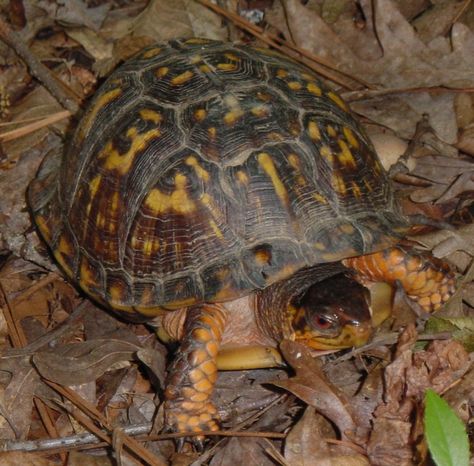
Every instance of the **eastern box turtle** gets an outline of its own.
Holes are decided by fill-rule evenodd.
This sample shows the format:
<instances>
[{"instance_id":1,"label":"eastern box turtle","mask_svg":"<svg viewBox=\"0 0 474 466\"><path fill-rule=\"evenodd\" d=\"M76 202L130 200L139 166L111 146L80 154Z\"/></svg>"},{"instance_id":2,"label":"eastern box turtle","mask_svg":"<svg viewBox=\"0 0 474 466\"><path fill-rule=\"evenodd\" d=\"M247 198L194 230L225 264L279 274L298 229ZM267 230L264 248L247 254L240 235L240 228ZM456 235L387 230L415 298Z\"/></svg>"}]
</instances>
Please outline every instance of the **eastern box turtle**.
<instances>
[{"instance_id":1,"label":"eastern box turtle","mask_svg":"<svg viewBox=\"0 0 474 466\"><path fill-rule=\"evenodd\" d=\"M276 344L283 338L294 338L316 348L345 347L367 341L370 317L357 284L340 283L337 295L346 295L357 310L342 306L318 308L333 285L322 280L345 269L360 281L381 281L400 284L410 298L429 311L438 308L453 293L454 278L444 264L429 256L394 246L407 228L407 220L397 210L389 181L370 142L343 100L306 68L272 51L201 39L172 41L148 47L113 73L98 92L79 125L64 158L47 156L28 192L35 223L65 273L96 301L126 314L154 317L166 314L162 322L167 333L181 340L181 347L170 369L166 392L165 416L168 427L182 431L218 429L217 416L210 399L216 377L218 348L231 326L245 344ZM247 314L252 324L233 324L236 315Z\"/></svg>"}]
</instances>

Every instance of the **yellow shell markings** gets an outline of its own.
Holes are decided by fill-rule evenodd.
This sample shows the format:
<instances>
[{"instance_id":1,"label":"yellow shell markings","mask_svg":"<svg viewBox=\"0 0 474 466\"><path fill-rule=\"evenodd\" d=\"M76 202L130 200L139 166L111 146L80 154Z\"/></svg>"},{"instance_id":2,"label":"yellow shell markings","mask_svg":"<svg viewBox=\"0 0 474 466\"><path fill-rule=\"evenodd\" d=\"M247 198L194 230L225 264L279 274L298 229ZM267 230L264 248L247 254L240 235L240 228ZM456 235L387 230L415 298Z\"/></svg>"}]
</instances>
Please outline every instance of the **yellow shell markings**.
<instances>
[{"instance_id":1,"label":"yellow shell markings","mask_svg":"<svg viewBox=\"0 0 474 466\"><path fill-rule=\"evenodd\" d=\"M170 80L170 83L174 86L178 86L184 84L190 80L191 80L194 75L193 71L188 70L174 77Z\"/></svg>"},{"instance_id":2,"label":"yellow shell markings","mask_svg":"<svg viewBox=\"0 0 474 466\"><path fill-rule=\"evenodd\" d=\"M110 296L108 301L113 308L119 310L130 312L134 310L131 306L122 304L123 300L124 291L123 287L118 284L113 284L108 287L108 292Z\"/></svg>"},{"instance_id":3,"label":"yellow shell markings","mask_svg":"<svg viewBox=\"0 0 474 466\"><path fill-rule=\"evenodd\" d=\"M249 177L248 176L244 171L240 170L236 172L236 178L238 182L244 185L248 185L249 181Z\"/></svg>"},{"instance_id":4,"label":"yellow shell markings","mask_svg":"<svg viewBox=\"0 0 474 466\"><path fill-rule=\"evenodd\" d=\"M314 192L313 197L318 203L325 204L329 203L328 202L326 198L323 195L319 193L315 193Z\"/></svg>"},{"instance_id":5,"label":"yellow shell markings","mask_svg":"<svg viewBox=\"0 0 474 466\"><path fill-rule=\"evenodd\" d=\"M359 147L359 143L357 139L351 129L345 126L343 128L343 133L350 146L356 149L360 148Z\"/></svg>"},{"instance_id":6,"label":"yellow shell markings","mask_svg":"<svg viewBox=\"0 0 474 466\"><path fill-rule=\"evenodd\" d=\"M336 105L346 112L348 111L348 107L339 95L335 94L335 93L331 91L327 93L327 95L332 101L336 103Z\"/></svg>"},{"instance_id":7,"label":"yellow shell markings","mask_svg":"<svg viewBox=\"0 0 474 466\"><path fill-rule=\"evenodd\" d=\"M104 163L104 168L108 170L117 170L122 176L129 172L131 166L137 154L144 150L148 146L149 142L161 136L161 132L157 127L140 134L136 127L130 127L127 131L126 136L132 141L128 150L125 154L120 154L114 147L112 141L108 142L103 150L99 154L99 159L103 159Z\"/></svg>"},{"instance_id":8,"label":"yellow shell markings","mask_svg":"<svg viewBox=\"0 0 474 466\"><path fill-rule=\"evenodd\" d=\"M337 136L337 132L335 128L331 125L327 125L327 128L326 128L328 135L332 138L336 138Z\"/></svg>"},{"instance_id":9,"label":"yellow shell markings","mask_svg":"<svg viewBox=\"0 0 474 466\"><path fill-rule=\"evenodd\" d=\"M309 92L317 96L321 96L322 95L322 91L320 87L314 82L309 82L306 87Z\"/></svg>"},{"instance_id":10,"label":"yellow shell markings","mask_svg":"<svg viewBox=\"0 0 474 466\"><path fill-rule=\"evenodd\" d=\"M162 122L163 121L163 117L161 113L155 110L146 108L141 110L140 110L139 114L142 119L153 122L154 124L158 124Z\"/></svg>"},{"instance_id":11,"label":"yellow shell markings","mask_svg":"<svg viewBox=\"0 0 474 466\"><path fill-rule=\"evenodd\" d=\"M342 165L343 165L354 170L357 166L356 159L355 161L354 157L345 141L339 138L338 143L338 144L341 150L342 151L338 153L338 158Z\"/></svg>"},{"instance_id":12,"label":"yellow shell markings","mask_svg":"<svg viewBox=\"0 0 474 466\"><path fill-rule=\"evenodd\" d=\"M179 173L175 175L175 190L169 195L161 192L159 189L155 188L151 190L145 199L144 203L153 213L157 215L162 213L166 213L171 211L184 215L194 211L196 207L194 201L188 197L188 193L186 189L187 179L185 175Z\"/></svg>"},{"instance_id":13,"label":"yellow shell markings","mask_svg":"<svg viewBox=\"0 0 474 466\"><path fill-rule=\"evenodd\" d=\"M168 74L169 70L169 68L167 67L159 67L155 72L155 76L158 78L162 78Z\"/></svg>"},{"instance_id":14,"label":"yellow shell markings","mask_svg":"<svg viewBox=\"0 0 474 466\"><path fill-rule=\"evenodd\" d=\"M235 71L238 69L238 65L235 63L220 63L216 66L218 70L225 71Z\"/></svg>"},{"instance_id":15,"label":"yellow shell markings","mask_svg":"<svg viewBox=\"0 0 474 466\"><path fill-rule=\"evenodd\" d=\"M226 95L224 98L224 103L229 110L223 117L225 124L229 125L233 124L244 115L244 111L243 111L237 98L232 95Z\"/></svg>"},{"instance_id":16,"label":"yellow shell markings","mask_svg":"<svg viewBox=\"0 0 474 466\"><path fill-rule=\"evenodd\" d=\"M269 177L274 187L275 191L277 195L286 206L288 203L288 194L286 189L278 175L276 168L271 157L268 153L263 152L258 154L257 158L260 165Z\"/></svg>"},{"instance_id":17,"label":"yellow shell markings","mask_svg":"<svg viewBox=\"0 0 474 466\"><path fill-rule=\"evenodd\" d=\"M224 238L224 236L222 232L219 228L215 221L212 219L210 219L209 224L212 230L217 238L222 239Z\"/></svg>"},{"instance_id":18,"label":"yellow shell markings","mask_svg":"<svg viewBox=\"0 0 474 466\"><path fill-rule=\"evenodd\" d=\"M261 104L253 107L250 110L252 114L258 117L263 117L268 116L271 112L269 105Z\"/></svg>"},{"instance_id":19,"label":"yellow shell markings","mask_svg":"<svg viewBox=\"0 0 474 466\"><path fill-rule=\"evenodd\" d=\"M297 81L291 81L287 83L288 87L292 90L296 91L302 89L302 87L303 87L301 83Z\"/></svg>"},{"instance_id":20,"label":"yellow shell markings","mask_svg":"<svg viewBox=\"0 0 474 466\"><path fill-rule=\"evenodd\" d=\"M354 181L352 181L351 184L351 188L352 192L356 198L356 199L360 199L362 196L361 190L357 183Z\"/></svg>"},{"instance_id":21,"label":"yellow shell markings","mask_svg":"<svg viewBox=\"0 0 474 466\"><path fill-rule=\"evenodd\" d=\"M52 239L51 231L49 227L49 223L48 223L43 215L35 215L34 219L37 226L44 238L47 244L50 244Z\"/></svg>"},{"instance_id":22,"label":"yellow shell markings","mask_svg":"<svg viewBox=\"0 0 474 466\"><path fill-rule=\"evenodd\" d=\"M101 95L94 101L93 105L88 112L83 124L79 130L79 136L81 140L89 131L92 126L96 121L97 116L100 111L108 104L117 99L122 94L123 90L120 87L109 90Z\"/></svg>"},{"instance_id":23,"label":"yellow shell markings","mask_svg":"<svg viewBox=\"0 0 474 466\"><path fill-rule=\"evenodd\" d=\"M308 132L311 139L315 141L319 141L321 139L321 135L320 130L317 123L315 121L311 120L308 124Z\"/></svg>"},{"instance_id":24,"label":"yellow shell markings","mask_svg":"<svg viewBox=\"0 0 474 466\"><path fill-rule=\"evenodd\" d=\"M332 185L336 191L337 192L342 195L345 195L347 190L344 179L339 172L333 172L331 181Z\"/></svg>"},{"instance_id":25,"label":"yellow shell markings","mask_svg":"<svg viewBox=\"0 0 474 466\"><path fill-rule=\"evenodd\" d=\"M200 122L204 120L207 116L207 111L203 108L201 108L194 111L194 118L198 121Z\"/></svg>"},{"instance_id":26,"label":"yellow shell markings","mask_svg":"<svg viewBox=\"0 0 474 466\"><path fill-rule=\"evenodd\" d=\"M159 55L161 53L162 49L163 48L158 47L154 47L150 49L149 49L142 53L141 58L145 59L149 59Z\"/></svg>"},{"instance_id":27,"label":"yellow shell markings","mask_svg":"<svg viewBox=\"0 0 474 466\"><path fill-rule=\"evenodd\" d=\"M209 181L210 176L208 172L199 164L199 162L196 157L191 155L187 157L185 161L186 165L191 166L195 171L197 176L201 179L206 182Z\"/></svg>"},{"instance_id":28,"label":"yellow shell markings","mask_svg":"<svg viewBox=\"0 0 474 466\"><path fill-rule=\"evenodd\" d=\"M73 272L63 257L74 257L74 246L68 241L64 235L61 235L59 242L54 250L54 256L57 261L68 276L72 276Z\"/></svg>"},{"instance_id":29,"label":"yellow shell markings","mask_svg":"<svg viewBox=\"0 0 474 466\"><path fill-rule=\"evenodd\" d=\"M80 267L80 278L79 282L82 289L86 292L91 293L91 287L95 286L95 287L99 286L96 274L90 264L85 257L82 257Z\"/></svg>"},{"instance_id":30,"label":"yellow shell markings","mask_svg":"<svg viewBox=\"0 0 474 466\"><path fill-rule=\"evenodd\" d=\"M329 147L325 145L324 145L320 147L319 151L321 156L332 166L334 161L334 155Z\"/></svg>"}]
</instances>

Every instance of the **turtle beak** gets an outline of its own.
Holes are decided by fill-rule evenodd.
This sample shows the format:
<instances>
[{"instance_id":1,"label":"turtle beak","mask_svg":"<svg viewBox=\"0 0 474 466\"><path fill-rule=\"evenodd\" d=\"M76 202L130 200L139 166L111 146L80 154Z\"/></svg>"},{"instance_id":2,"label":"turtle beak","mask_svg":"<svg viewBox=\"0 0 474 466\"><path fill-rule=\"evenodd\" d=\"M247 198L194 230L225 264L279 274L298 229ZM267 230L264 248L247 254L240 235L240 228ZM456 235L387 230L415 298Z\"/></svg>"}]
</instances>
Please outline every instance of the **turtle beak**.
<instances>
[{"instance_id":1,"label":"turtle beak","mask_svg":"<svg viewBox=\"0 0 474 466\"><path fill-rule=\"evenodd\" d=\"M296 340L312 348L312 349L321 350L341 349L361 346L367 343L373 334L374 329L370 321L365 323L351 324L347 324L343 327L338 335L334 337L325 337L317 334L313 336L307 334L300 338L296 335Z\"/></svg>"}]
</instances>

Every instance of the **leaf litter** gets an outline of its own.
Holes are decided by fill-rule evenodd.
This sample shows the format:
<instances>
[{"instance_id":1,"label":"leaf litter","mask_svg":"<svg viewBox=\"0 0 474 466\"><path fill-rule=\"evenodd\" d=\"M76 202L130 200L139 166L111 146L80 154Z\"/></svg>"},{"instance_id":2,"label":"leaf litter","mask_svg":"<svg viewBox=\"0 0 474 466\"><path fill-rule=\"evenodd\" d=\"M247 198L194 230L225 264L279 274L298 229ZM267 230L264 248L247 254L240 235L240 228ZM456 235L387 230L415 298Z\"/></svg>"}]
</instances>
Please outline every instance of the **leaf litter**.
<instances>
[{"instance_id":1,"label":"leaf litter","mask_svg":"<svg viewBox=\"0 0 474 466\"><path fill-rule=\"evenodd\" d=\"M274 432L275 437L221 439L207 443L202 454L187 451L177 454L170 439L145 443L156 464L234 464L349 465L417 465L426 460L421 423L423 393L428 387L440 392L466 423L473 413L472 358L474 288L470 271L474 251L472 224L474 121L474 8L470 2L386 0L352 2L348 0L229 0L221 3L232 13L256 11L245 17L261 19L252 29L274 35L333 64L333 70L349 74L340 90L363 121L387 169L399 161L402 169L394 177L396 192L407 213L422 213L437 222L451 222L456 228L425 231L411 239L451 262L464 277L462 287L450 304L423 327L414 316L407 320L393 352L393 343L384 343L384 334L400 331L396 319L387 320L378 331L379 344L344 356L322 355L314 361L305 349L286 341L282 348L292 372L280 369L220 373L215 398L226 427L237 433L249 431ZM102 412L114 427L154 423L159 428L161 412L155 413L163 389L167 352L147 326L123 323L87 301L61 277L31 225L23 194L46 152L60 149L75 121L64 121L32 131L30 121L42 121L61 109L10 49L0 42L2 61L0 76L0 187L0 303L6 317L2 324L0 371L0 424L2 444L12 447L8 440L36 441L50 437L76 436L87 430L73 413L81 398L99 409L88 413L98 423ZM206 7L206 1L144 1L54 2L13 0L1 13L29 40L30 47L81 100L92 93L98 81L122 61L149 43L176 37L201 36L264 44ZM70 454L69 463L93 461L85 452ZM48 457L49 464L61 464L60 447ZM74 391L57 395L54 383L69 386ZM14 129L24 130L8 141L4 134ZM420 346L425 333L434 336L428 345ZM131 458L117 449L117 454L125 465ZM25 464L23 457L9 457L13 464ZM29 454L33 465L43 460ZM424 119L428 122L420 131L416 130ZM105 454L106 445L95 451ZM39 442L31 450L40 451Z\"/></svg>"}]
</instances>

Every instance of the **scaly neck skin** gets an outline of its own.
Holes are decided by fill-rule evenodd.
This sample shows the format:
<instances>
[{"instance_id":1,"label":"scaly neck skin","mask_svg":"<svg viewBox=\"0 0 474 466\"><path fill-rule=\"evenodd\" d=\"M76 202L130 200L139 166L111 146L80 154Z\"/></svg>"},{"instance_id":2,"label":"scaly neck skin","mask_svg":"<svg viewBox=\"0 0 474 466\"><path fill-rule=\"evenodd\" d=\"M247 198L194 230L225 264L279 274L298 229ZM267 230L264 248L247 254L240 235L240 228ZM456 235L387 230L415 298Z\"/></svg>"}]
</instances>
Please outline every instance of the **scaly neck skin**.
<instances>
[{"instance_id":1,"label":"scaly neck skin","mask_svg":"<svg viewBox=\"0 0 474 466\"><path fill-rule=\"evenodd\" d=\"M274 284L261 291L256 291L254 300L255 318L257 326L260 332L273 339L277 344L284 339L289 339L293 340L298 338L293 327L293 322L295 318L295 309L292 304L304 295L312 285L339 273L344 268L338 263L322 264L315 267L301 270L288 279Z\"/></svg>"}]
</instances>

